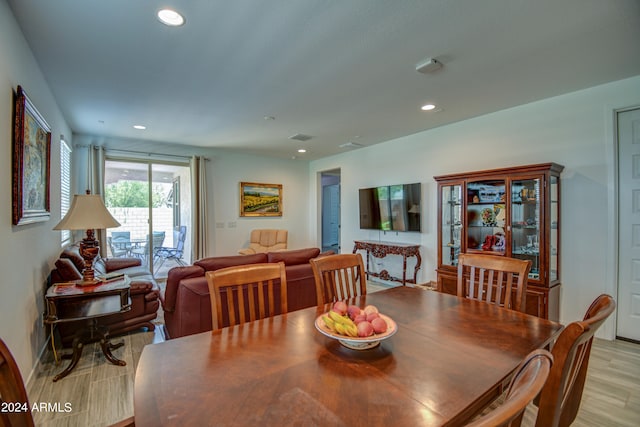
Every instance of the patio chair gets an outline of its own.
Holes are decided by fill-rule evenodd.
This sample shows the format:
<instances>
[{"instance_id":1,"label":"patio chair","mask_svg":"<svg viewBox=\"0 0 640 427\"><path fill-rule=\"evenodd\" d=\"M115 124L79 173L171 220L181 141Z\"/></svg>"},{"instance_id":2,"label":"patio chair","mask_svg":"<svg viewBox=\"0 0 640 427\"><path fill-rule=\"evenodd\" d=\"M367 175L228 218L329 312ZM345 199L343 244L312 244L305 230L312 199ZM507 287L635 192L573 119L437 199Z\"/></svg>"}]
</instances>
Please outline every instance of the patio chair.
<instances>
[{"instance_id":1,"label":"patio chair","mask_svg":"<svg viewBox=\"0 0 640 427\"><path fill-rule=\"evenodd\" d=\"M181 266L185 266L185 262L182 259L184 252L184 245L185 245L187 226L180 226L174 228L173 235L173 240L175 247L156 247L154 250L154 260L157 260L156 271L157 272L166 260L172 260Z\"/></svg>"},{"instance_id":2,"label":"patio chair","mask_svg":"<svg viewBox=\"0 0 640 427\"><path fill-rule=\"evenodd\" d=\"M130 251L132 247L130 235L130 231L113 231L110 237L107 238L108 243L113 257L119 257L128 256Z\"/></svg>"},{"instance_id":3,"label":"patio chair","mask_svg":"<svg viewBox=\"0 0 640 427\"><path fill-rule=\"evenodd\" d=\"M131 249L131 254L145 260L148 260L149 254L153 254L156 247L161 247L164 241L165 237L165 231L160 231L158 232L154 231L152 235L152 239L151 246L149 244L149 237L147 234L147 242L143 246Z\"/></svg>"}]
</instances>

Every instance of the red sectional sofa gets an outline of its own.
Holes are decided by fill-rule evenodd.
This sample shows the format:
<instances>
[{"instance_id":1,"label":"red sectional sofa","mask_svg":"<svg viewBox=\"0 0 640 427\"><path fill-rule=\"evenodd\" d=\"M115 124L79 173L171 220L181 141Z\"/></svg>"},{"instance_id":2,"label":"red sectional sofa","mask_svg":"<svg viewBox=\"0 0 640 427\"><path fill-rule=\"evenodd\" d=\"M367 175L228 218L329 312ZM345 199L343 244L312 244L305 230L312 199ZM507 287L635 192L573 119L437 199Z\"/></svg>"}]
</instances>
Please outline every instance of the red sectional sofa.
<instances>
[{"instance_id":1,"label":"red sectional sofa","mask_svg":"<svg viewBox=\"0 0 640 427\"><path fill-rule=\"evenodd\" d=\"M191 266L174 267L169 271L165 290L161 295L161 299L168 338L174 338L212 330L211 305L208 286L205 273L227 267L249 264L271 262L276 263L281 261L285 263L287 282L288 311L292 311L317 305L315 282L309 259L332 253L332 251L321 254L319 248L308 248L306 249L272 252L249 255L225 256L205 258L197 261Z\"/></svg>"}]
</instances>

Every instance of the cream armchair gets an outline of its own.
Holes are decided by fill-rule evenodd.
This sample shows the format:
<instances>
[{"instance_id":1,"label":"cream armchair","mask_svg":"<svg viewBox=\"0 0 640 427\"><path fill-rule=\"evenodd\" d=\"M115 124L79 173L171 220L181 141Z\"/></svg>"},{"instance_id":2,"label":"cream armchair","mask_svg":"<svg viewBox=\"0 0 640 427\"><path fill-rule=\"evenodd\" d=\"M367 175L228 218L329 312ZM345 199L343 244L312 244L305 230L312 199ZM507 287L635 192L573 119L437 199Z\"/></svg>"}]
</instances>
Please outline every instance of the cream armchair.
<instances>
[{"instance_id":1,"label":"cream armchair","mask_svg":"<svg viewBox=\"0 0 640 427\"><path fill-rule=\"evenodd\" d=\"M246 255L259 253L279 251L287 249L288 230L264 229L256 229L251 232L249 247L239 250L239 254Z\"/></svg>"}]
</instances>

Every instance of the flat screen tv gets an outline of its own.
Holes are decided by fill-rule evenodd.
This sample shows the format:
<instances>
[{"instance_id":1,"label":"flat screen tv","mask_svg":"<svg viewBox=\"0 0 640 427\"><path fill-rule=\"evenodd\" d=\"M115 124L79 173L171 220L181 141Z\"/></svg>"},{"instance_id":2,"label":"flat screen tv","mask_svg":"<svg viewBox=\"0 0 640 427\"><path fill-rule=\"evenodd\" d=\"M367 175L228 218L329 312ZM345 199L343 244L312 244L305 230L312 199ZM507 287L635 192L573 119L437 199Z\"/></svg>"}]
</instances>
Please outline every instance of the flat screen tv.
<instances>
[{"instance_id":1,"label":"flat screen tv","mask_svg":"<svg viewBox=\"0 0 640 427\"><path fill-rule=\"evenodd\" d=\"M359 189L359 198L360 229L374 229L388 231L421 232L421 183L414 183Z\"/></svg>"}]
</instances>

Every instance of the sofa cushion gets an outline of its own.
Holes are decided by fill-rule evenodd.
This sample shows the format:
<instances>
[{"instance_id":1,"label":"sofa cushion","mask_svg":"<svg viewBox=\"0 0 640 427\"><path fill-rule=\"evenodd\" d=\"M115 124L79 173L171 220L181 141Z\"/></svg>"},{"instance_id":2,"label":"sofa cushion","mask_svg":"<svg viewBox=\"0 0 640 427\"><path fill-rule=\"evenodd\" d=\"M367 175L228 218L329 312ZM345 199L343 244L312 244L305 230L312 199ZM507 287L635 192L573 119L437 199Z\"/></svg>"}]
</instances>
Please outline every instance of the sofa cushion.
<instances>
[{"instance_id":1,"label":"sofa cushion","mask_svg":"<svg viewBox=\"0 0 640 427\"><path fill-rule=\"evenodd\" d=\"M71 260L77 269L81 272L84 268L84 260L80 254L79 249L77 245L71 245L63 250L59 258L67 259Z\"/></svg>"},{"instance_id":2,"label":"sofa cushion","mask_svg":"<svg viewBox=\"0 0 640 427\"><path fill-rule=\"evenodd\" d=\"M55 263L55 265L61 278L66 281L69 281L82 279L82 275L71 260L66 258L59 258Z\"/></svg>"},{"instance_id":3,"label":"sofa cushion","mask_svg":"<svg viewBox=\"0 0 640 427\"><path fill-rule=\"evenodd\" d=\"M302 249L285 251L271 252L267 254L267 262L273 263L284 262L286 266L296 265L301 264L307 264L311 258L318 256L320 252L320 248L305 248L307 249Z\"/></svg>"},{"instance_id":4,"label":"sofa cushion","mask_svg":"<svg viewBox=\"0 0 640 427\"><path fill-rule=\"evenodd\" d=\"M205 258L197 261L193 264L200 266L206 271L214 271L223 268L240 265L260 263L264 263L267 262L267 254L261 253L260 254L227 256Z\"/></svg>"}]
</instances>

